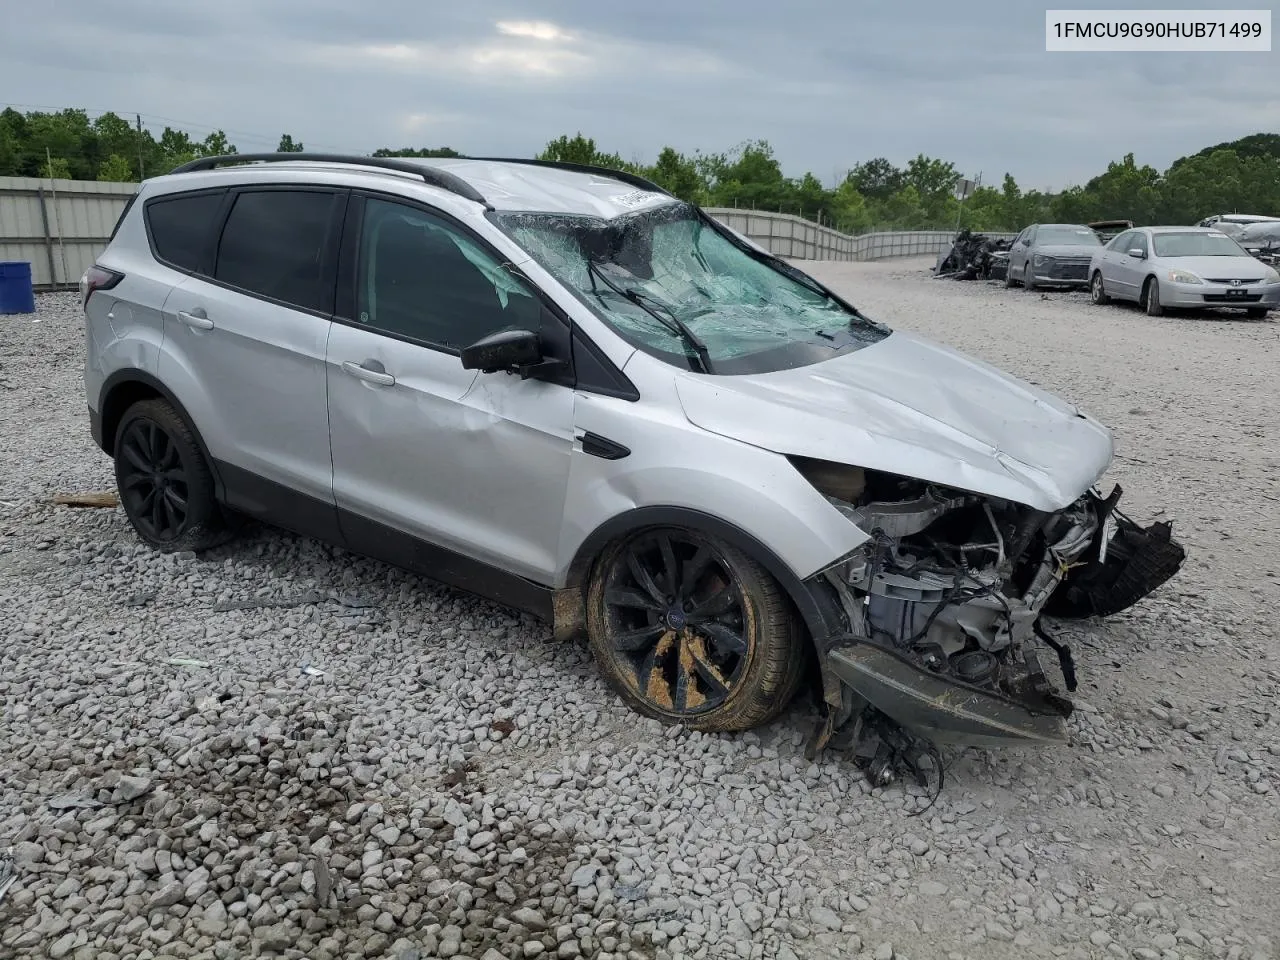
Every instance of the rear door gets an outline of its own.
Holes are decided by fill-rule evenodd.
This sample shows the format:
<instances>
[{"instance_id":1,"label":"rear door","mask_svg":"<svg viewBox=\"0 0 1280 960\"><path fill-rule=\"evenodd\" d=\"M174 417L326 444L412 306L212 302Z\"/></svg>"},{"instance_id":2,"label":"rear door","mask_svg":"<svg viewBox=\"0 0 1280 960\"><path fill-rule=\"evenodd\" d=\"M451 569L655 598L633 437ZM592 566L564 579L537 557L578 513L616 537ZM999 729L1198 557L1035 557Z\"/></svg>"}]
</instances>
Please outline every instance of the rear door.
<instances>
[{"instance_id":1,"label":"rear door","mask_svg":"<svg viewBox=\"0 0 1280 960\"><path fill-rule=\"evenodd\" d=\"M324 537L337 536L329 442L324 361L334 303L337 254L347 195L344 190L302 186L235 188L228 193L200 269L175 288L164 306L165 342L160 377L178 391L216 462L232 507L293 529Z\"/></svg>"}]
</instances>

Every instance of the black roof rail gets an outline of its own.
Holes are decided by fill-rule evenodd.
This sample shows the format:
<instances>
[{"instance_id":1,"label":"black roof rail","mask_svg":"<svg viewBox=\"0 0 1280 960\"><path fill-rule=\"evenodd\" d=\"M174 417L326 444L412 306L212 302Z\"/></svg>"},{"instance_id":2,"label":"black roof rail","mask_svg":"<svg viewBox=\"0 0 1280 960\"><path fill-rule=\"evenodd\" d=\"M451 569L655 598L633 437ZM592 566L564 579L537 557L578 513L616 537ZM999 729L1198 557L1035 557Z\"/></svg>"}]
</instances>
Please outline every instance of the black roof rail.
<instances>
[{"instance_id":1,"label":"black roof rail","mask_svg":"<svg viewBox=\"0 0 1280 960\"><path fill-rule=\"evenodd\" d=\"M643 177L629 172L606 167L569 162L519 158L493 157L468 157L464 159L494 162L520 164L561 169L575 172L599 175L609 177L639 188L672 196L665 188Z\"/></svg>"},{"instance_id":2,"label":"black roof rail","mask_svg":"<svg viewBox=\"0 0 1280 960\"><path fill-rule=\"evenodd\" d=\"M301 161L358 165L385 169L418 176L428 184L447 190L465 198L485 205L489 209L493 208L476 188L458 176L447 171L404 159L309 152L277 152L273 153L236 154L199 158L176 167L171 173L183 173L209 170L236 163Z\"/></svg>"}]
</instances>

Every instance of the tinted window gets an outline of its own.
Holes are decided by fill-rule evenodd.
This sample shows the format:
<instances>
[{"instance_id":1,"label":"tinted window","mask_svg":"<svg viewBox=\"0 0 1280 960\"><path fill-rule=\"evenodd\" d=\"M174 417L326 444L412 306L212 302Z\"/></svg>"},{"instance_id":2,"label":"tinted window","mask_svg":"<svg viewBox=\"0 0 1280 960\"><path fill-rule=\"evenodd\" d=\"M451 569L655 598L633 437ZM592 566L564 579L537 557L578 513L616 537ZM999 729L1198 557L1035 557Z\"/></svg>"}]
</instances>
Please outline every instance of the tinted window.
<instances>
[{"instance_id":1,"label":"tinted window","mask_svg":"<svg viewBox=\"0 0 1280 960\"><path fill-rule=\"evenodd\" d=\"M1135 236L1135 231L1127 231L1114 238L1108 245L1109 249L1122 252L1126 252Z\"/></svg>"},{"instance_id":2,"label":"tinted window","mask_svg":"<svg viewBox=\"0 0 1280 960\"><path fill-rule=\"evenodd\" d=\"M152 201L146 204L146 224L158 258L181 269L193 271L202 267L212 224L223 198L223 192L196 194Z\"/></svg>"},{"instance_id":3,"label":"tinted window","mask_svg":"<svg viewBox=\"0 0 1280 960\"><path fill-rule=\"evenodd\" d=\"M326 255L329 251L333 207L339 195L321 191L245 191L236 198L221 236L214 276L217 280L256 294L308 309L331 312L333 300L333 282L325 277Z\"/></svg>"},{"instance_id":4,"label":"tinted window","mask_svg":"<svg viewBox=\"0 0 1280 960\"><path fill-rule=\"evenodd\" d=\"M443 220L412 207L370 198L365 205L357 290L357 309L360 322L386 332L459 349L503 328L539 329L541 305L528 288L503 267L502 262L457 228Z\"/></svg>"}]
</instances>

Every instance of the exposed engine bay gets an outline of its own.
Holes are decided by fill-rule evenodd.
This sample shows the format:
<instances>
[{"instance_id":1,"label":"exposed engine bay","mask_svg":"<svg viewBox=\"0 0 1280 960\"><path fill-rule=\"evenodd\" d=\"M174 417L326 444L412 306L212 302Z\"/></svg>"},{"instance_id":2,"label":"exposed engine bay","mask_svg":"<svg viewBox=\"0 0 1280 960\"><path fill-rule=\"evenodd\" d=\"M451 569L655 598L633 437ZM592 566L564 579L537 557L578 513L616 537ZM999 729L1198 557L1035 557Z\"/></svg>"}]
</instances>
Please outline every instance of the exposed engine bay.
<instances>
[{"instance_id":1,"label":"exposed engine bay","mask_svg":"<svg viewBox=\"0 0 1280 960\"><path fill-rule=\"evenodd\" d=\"M838 597L849 631L825 650L826 698L833 712L816 746L824 746L841 727L846 746L872 747L873 780L884 780L894 761L909 768L947 742L981 745L1062 741L1073 702L1065 695L1077 687L1071 649L1053 638L1041 617L1107 616L1129 607L1175 574L1186 555L1166 523L1142 527L1118 511L1119 486L1105 499L1092 489L1058 512L1043 512L1012 502L876 472L793 457L793 462L838 510L870 538L859 550L819 575ZM1066 694L1048 676L1041 658L1057 663Z\"/></svg>"}]
</instances>

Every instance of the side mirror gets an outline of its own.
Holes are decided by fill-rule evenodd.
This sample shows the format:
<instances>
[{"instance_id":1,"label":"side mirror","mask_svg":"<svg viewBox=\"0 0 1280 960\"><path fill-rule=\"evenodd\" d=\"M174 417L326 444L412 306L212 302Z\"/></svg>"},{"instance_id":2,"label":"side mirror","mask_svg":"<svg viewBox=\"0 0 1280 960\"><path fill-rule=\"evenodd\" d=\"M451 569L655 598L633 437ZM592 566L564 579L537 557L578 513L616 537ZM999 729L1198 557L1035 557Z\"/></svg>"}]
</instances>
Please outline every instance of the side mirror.
<instances>
[{"instance_id":1,"label":"side mirror","mask_svg":"<svg viewBox=\"0 0 1280 960\"><path fill-rule=\"evenodd\" d=\"M542 362L543 358L539 336L536 332L525 329L509 329L495 332L460 350L463 369L477 369L486 374L501 371L522 373Z\"/></svg>"},{"instance_id":2,"label":"side mirror","mask_svg":"<svg viewBox=\"0 0 1280 960\"><path fill-rule=\"evenodd\" d=\"M1131 248L1127 251L1129 256L1139 259L1145 259L1146 255L1144 251L1140 248Z\"/></svg>"}]
</instances>

